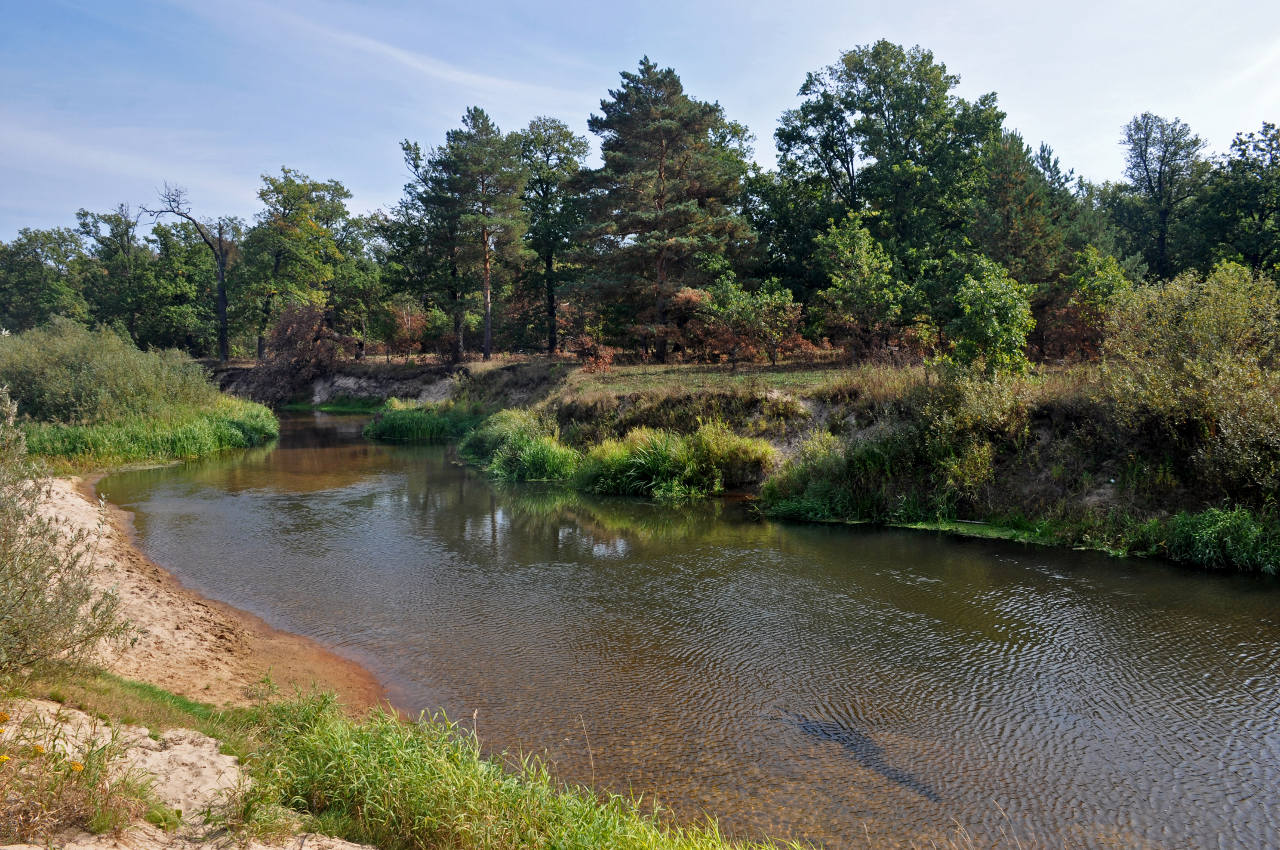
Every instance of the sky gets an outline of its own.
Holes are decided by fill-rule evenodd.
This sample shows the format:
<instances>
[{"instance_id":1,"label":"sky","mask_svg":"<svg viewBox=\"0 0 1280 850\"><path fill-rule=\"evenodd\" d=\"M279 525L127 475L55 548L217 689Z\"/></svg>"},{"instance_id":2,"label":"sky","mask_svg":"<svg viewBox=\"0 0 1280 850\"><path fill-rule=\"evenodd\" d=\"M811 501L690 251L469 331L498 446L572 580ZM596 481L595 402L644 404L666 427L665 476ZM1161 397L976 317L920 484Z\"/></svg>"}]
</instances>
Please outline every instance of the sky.
<instances>
[{"instance_id":1,"label":"sky","mask_svg":"<svg viewBox=\"0 0 1280 850\"><path fill-rule=\"evenodd\" d=\"M756 137L756 160L768 167L776 161L772 135L781 112L794 106L806 73L836 62L843 51L883 38L928 49L960 79L959 94L971 98L994 90L1009 126L1033 145L1048 141L1066 166L1095 181L1119 178L1123 170L1122 127L1143 110L1184 120L1219 154L1237 133L1280 121L1280 1L1110 2L914 2L707 0L632 2L342 2L338 0L0 0L0 240L10 240L21 227L72 226L77 208L105 211L120 203L147 204L165 182L185 187L198 216L237 215L251 221L262 174L288 166L318 179L339 179L353 192L352 209L363 212L394 204L407 178L398 146L404 138L435 146L471 104L485 107L504 130L517 130L537 115L557 116L585 135L587 117L643 55L677 70L691 96L720 102L729 118L749 125Z\"/></svg>"}]
</instances>

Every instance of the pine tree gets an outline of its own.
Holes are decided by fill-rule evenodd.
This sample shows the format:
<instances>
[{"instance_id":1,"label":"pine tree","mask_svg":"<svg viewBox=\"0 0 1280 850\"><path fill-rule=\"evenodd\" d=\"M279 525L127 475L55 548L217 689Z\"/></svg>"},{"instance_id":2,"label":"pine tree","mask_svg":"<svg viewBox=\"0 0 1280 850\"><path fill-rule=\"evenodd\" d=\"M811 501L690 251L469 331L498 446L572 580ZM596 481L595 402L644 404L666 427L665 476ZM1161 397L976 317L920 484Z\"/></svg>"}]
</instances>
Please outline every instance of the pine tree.
<instances>
[{"instance_id":1,"label":"pine tree","mask_svg":"<svg viewBox=\"0 0 1280 850\"><path fill-rule=\"evenodd\" d=\"M601 102L601 115L592 115L587 126L601 138L604 164L589 181L594 194L592 216L600 277L616 285L637 320L651 322L655 354L660 363L666 359L669 335L668 308L672 296L682 287L700 280L699 255L723 255L751 239L750 227L734 210L746 168L746 130L726 120L721 106L688 97L674 69L660 69L645 56L636 73L622 72L622 85Z\"/></svg>"}]
</instances>

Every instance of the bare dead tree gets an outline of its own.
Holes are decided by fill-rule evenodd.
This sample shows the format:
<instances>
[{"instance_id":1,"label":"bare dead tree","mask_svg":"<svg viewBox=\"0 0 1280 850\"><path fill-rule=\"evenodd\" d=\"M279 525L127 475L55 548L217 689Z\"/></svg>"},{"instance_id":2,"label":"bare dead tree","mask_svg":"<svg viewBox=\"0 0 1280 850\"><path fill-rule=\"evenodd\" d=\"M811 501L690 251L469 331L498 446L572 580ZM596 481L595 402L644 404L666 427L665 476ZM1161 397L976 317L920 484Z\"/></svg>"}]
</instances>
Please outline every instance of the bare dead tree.
<instances>
[{"instance_id":1,"label":"bare dead tree","mask_svg":"<svg viewBox=\"0 0 1280 850\"><path fill-rule=\"evenodd\" d=\"M216 311L218 326L218 357L223 362L229 360L228 300L225 276L227 267L237 247L235 236L237 229L236 220L226 216L213 220L199 220L191 212L185 189L165 183L159 194L160 205L156 208L141 207L143 211L157 219L165 215L172 215L187 221L194 227L213 255L216 267Z\"/></svg>"}]
</instances>

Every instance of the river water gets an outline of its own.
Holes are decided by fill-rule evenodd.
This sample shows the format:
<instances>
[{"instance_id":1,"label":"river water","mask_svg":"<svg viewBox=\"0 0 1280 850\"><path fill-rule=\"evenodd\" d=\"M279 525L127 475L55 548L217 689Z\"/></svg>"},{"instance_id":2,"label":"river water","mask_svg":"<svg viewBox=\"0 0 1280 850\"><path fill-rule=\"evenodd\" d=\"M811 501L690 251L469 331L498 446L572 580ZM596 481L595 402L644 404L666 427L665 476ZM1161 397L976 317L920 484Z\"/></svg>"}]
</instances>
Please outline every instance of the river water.
<instances>
[{"instance_id":1,"label":"river water","mask_svg":"<svg viewBox=\"0 0 1280 850\"><path fill-rule=\"evenodd\" d=\"M360 439L362 419L316 415L287 419L275 446L185 465L111 475L98 491L134 515L141 548L190 587L352 656L383 679L398 707L459 718L489 750L544 754L562 778L657 800L687 822L714 813L727 833L866 847L935 840L960 823L980 845L1139 847L1280 847L1280 582L1208 575L1146 562L922 533L763 523L731 501L673 510L624 500L592 500L546 487L494 485L441 448L381 446Z\"/></svg>"}]
</instances>

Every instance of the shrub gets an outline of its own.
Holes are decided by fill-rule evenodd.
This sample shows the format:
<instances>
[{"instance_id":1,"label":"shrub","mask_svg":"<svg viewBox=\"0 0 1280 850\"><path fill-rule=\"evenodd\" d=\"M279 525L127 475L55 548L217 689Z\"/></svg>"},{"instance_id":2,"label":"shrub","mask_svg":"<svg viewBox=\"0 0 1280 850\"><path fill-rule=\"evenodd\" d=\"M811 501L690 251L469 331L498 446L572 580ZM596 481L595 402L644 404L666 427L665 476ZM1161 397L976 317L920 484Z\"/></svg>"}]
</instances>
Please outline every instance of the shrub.
<instances>
[{"instance_id":1,"label":"shrub","mask_svg":"<svg viewBox=\"0 0 1280 850\"><path fill-rule=\"evenodd\" d=\"M515 438L503 443L495 453L488 467L489 471L497 477L507 480L519 481L528 480L557 481L569 479L576 471L581 455L575 450L560 443L554 436L546 435L532 437L522 433Z\"/></svg>"},{"instance_id":2,"label":"shrub","mask_svg":"<svg viewBox=\"0 0 1280 850\"><path fill-rule=\"evenodd\" d=\"M14 405L0 388L0 589L0 691L32 676L43 675L58 667L80 665L92 660L95 650L105 641L122 638L128 627L117 618L118 600L112 593L95 591L92 579L96 535L86 532L69 534L40 511L47 494L40 480L41 470L27 459L24 437L14 424Z\"/></svg>"},{"instance_id":3,"label":"shrub","mask_svg":"<svg viewBox=\"0 0 1280 850\"><path fill-rule=\"evenodd\" d=\"M464 402L410 403L391 398L385 406L364 429L364 434L367 438L395 442L444 443L459 439L472 430L484 417L484 410L479 404Z\"/></svg>"},{"instance_id":4,"label":"shrub","mask_svg":"<svg viewBox=\"0 0 1280 850\"><path fill-rule=\"evenodd\" d=\"M487 465L502 445L516 439L531 439L552 434L551 428L530 409L512 408L499 411L488 418L468 435L459 446L460 452L481 465Z\"/></svg>"},{"instance_id":5,"label":"shrub","mask_svg":"<svg viewBox=\"0 0 1280 850\"><path fill-rule=\"evenodd\" d=\"M726 484L737 485L756 480L772 466L775 454L771 446L762 440L737 436L722 424L704 424L692 435L682 436L669 431L642 427L633 429L621 440L607 440L591 449L583 459L574 482L581 489L600 494L644 496L667 502L685 501L720 492Z\"/></svg>"},{"instance_id":6,"label":"shrub","mask_svg":"<svg viewBox=\"0 0 1280 850\"><path fill-rule=\"evenodd\" d=\"M1238 264L1221 263L1204 279L1189 273L1167 283L1121 291L1112 298L1105 342L1101 394L1122 424L1135 431L1154 433L1180 454L1189 455L1201 480L1223 492L1249 491L1260 499L1280 487L1280 291L1268 278L1256 277Z\"/></svg>"},{"instance_id":7,"label":"shrub","mask_svg":"<svg viewBox=\"0 0 1280 850\"><path fill-rule=\"evenodd\" d=\"M207 380L201 367L179 351L139 351L131 342L108 329L92 331L66 319L55 319L50 326L0 338L0 385L8 385L10 396L17 404L20 415L34 420L70 424L90 424L120 420L174 406L211 404L219 394Z\"/></svg>"}]
</instances>

